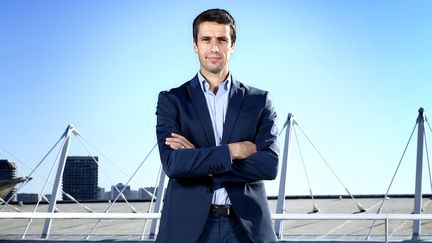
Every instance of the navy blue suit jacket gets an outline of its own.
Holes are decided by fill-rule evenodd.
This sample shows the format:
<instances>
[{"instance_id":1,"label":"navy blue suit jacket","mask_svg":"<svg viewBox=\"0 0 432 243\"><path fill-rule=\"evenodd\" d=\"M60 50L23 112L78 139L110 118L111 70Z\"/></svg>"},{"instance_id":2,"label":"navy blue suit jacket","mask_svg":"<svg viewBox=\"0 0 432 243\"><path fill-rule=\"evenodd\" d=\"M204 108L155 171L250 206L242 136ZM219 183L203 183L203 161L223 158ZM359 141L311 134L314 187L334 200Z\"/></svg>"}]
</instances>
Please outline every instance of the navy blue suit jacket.
<instances>
[{"instance_id":1,"label":"navy blue suit jacket","mask_svg":"<svg viewBox=\"0 0 432 243\"><path fill-rule=\"evenodd\" d=\"M192 243L197 241L205 225L209 212L214 189L225 187L230 199L236 215L253 242L276 242L275 234L272 226L265 189L262 180L271 180L276 177L278 161L277 130L275 121L276 115L267 92L244 85L232 78L232 84L229 96L229 101L223 130L222 145L216 146L210 117L206 101L197 77L176 88L159 93L157 106L157 123L156 130L161 161L165 172L169 178L162 214L157 242L164 243ZM256 144L257 152L246 159L231 161L229 150L227 144L247 140ZM172 132L185 136L191 143L195 145L196 149L186 149L174 150L165 144L165 138L169 137Z\"/></svg>"}]
</instances>

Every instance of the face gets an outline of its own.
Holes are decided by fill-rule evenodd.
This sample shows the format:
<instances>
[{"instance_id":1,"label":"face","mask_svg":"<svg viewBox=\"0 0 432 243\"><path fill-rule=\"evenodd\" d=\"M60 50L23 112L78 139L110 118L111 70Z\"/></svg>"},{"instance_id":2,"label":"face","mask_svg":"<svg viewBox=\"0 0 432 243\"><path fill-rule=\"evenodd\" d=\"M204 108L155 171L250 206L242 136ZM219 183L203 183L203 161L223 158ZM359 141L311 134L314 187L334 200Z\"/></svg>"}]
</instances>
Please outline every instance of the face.
<instances>
[{"instance_id":1,"label":"face","mask_svg":"<svg viewBox=\"0 0 432 243\"><path fill-rule=\"evenodd\" d=\"M228 25L218 24L214 22L204 22L198 25L197 41L193 43L194 45L194 50L197 54L199 59L201 72L204 74L208 72L215 74L228 74L228 65L231 53L234 51L235 44L232 44L230 36L230 28Z\"/></svg>"}]
</instances>

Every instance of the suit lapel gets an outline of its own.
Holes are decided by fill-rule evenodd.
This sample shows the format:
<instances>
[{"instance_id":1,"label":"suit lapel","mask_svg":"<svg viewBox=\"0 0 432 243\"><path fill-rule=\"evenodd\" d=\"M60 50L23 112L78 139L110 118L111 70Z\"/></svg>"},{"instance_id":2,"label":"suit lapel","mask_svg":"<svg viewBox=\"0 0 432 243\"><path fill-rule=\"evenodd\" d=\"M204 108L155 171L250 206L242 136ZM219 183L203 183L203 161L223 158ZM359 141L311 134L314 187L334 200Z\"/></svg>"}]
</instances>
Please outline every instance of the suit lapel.
<instances>
[{"instance_id":1,"label":"suit lapel","mask_svg":"<svg viewBox=\"0 0 432 243\"><path fill-rule=\"evenodd\" d=\"M215 139L210 116L206 100L199 83L198 76L195 76L191 81L189 86L187 88L189 94L193 105L204 130L209 147L211 146L215 146Z\"/></svg>"},{"instance_id":2,"label":"suit lapel","mask_svg":"<svg viewBox=\"0 0 432 243\"><path fill-rule=\"evenodd\" d=\"M222 144L227 144L231 135L232 131L237 120L238 115L243 102L244 92L244 88L240 88L240 83L233 78L232 79L232 84L230 92L230 96L226 115L223 129Z\"/></svg>"}]
</instances>

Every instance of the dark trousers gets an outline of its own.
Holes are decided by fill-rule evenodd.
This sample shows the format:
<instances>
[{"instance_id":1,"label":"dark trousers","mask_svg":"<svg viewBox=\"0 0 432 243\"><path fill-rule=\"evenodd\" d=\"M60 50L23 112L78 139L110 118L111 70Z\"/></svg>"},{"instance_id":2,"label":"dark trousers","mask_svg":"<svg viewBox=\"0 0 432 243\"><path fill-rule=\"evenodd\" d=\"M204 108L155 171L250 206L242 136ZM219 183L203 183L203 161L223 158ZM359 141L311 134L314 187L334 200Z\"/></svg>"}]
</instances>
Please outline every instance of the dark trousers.
<instances>
[{"instance_id":1,"label":"dark trousers","mask_svg":"<svg viewBox=\"0 0 432 243\"><path fill-rule=\"evenodd\" d=\"M209 215L204 229L197 243L247 243L252 242L247 235L241 224L234 214L227 217L221 216L217 216Z\"/></svg>"}]
</instances>

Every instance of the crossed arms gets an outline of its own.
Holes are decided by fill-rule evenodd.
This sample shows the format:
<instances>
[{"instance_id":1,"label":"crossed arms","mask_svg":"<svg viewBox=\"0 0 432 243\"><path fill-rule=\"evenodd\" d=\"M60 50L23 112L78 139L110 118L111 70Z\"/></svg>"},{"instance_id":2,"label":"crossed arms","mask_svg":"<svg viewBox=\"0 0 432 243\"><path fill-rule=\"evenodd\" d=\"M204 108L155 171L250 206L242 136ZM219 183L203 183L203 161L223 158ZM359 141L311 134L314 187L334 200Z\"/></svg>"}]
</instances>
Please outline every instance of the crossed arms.
<instances>
[{"instance_id":1,"label":"crossed arms","mask_svg":"<svg viewBox=\"0 0 432 243\"><path fill-rule=\"evenodd\" d=\"M232 160L239 160L248 158L251 155L257 152L255 144L250 141L241 141L243 142L229 143L228 147L230 154ZM175 133L171 133L171 137L167 137L165 140L165 145L170 146L173 150L184 149L195 149L195 147L188 139L181 135Z\"/></svg>"},{"instance_id":2,"label":"crossed arms","mask_svg":"<svg viewBox=\"0 0 432 243\"><path fill-rule=\"evenodd\" d=\"M275 123L276 114L266 93L265 98L265 104L262 108L253 139L243 141L239 141L212 147L200 147L195 145L193 141L198 139L192 133L188 135L183 133L181 127L179 120L180 107L185 105L175 95L168 92L161 92L159 96L157 110L157 125L156 129L160 154L164 171L170 178L195 178L212 176L214 180L224 183L233 183L240 182L244 183L253 182L261 180L271 180L275 178L277 173L278 156L277 137L277 129Z\"/></svg>"}]
</instances>

